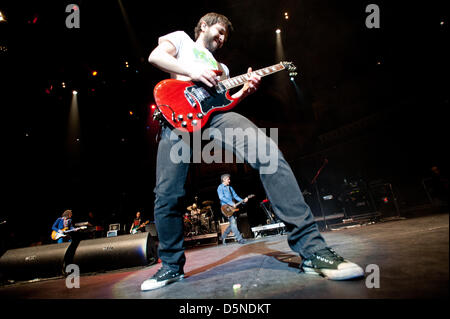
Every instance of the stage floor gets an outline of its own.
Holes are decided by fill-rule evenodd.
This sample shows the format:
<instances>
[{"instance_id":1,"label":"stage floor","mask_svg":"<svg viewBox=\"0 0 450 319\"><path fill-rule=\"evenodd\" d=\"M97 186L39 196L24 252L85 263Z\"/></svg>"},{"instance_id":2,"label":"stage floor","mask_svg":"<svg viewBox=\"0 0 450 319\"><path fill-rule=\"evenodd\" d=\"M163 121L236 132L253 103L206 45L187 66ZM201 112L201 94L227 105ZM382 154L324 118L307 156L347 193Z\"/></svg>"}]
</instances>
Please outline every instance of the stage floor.
<instances>
[{"instance_id":1,"label":"stage floor","mask_svg":"<svg viewBox=\"0 0 450 319\"><path fill-rule=\"evenodd\" d=\"M184 299L372 299L439 298L448 298L449 258L449 213L442 213L378 223L370 225L322 233L330 246L344 257L359 264L367 271L364 279L340 282L328 280L319 276L307 275L299 272L300 258L289 249L285 235L278 235L249 240L245 245L234 243L191 248L186 251L187 261L185 269L186 278L182 281L157 290L145 292L140 292L140 284L158 270L160 264L149 266L80 276L80 288L67 289L64 277L31 282L18 283L0 287L0 299ZM367 284L375 273L372 264L379 268L379 288L368 288Z\"/></svg>"}]
</instances>

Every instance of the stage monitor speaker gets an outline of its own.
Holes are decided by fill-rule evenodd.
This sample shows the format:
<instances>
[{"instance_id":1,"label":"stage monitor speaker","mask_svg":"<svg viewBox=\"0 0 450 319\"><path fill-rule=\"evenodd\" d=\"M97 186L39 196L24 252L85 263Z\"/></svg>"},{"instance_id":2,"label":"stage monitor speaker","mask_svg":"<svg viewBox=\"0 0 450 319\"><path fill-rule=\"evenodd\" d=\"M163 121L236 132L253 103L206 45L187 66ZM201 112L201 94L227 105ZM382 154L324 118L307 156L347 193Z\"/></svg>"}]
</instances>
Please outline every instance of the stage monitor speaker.
<instances>
[{"instance_id":1,"label":"stage monitor speaker","mask_svg":"<svg viewBox=\"0 0 450 319\"><path fill-rule=\"evenodd\" d=\"M62 243L60 244L56 244L44 245L22 248L7 250L0 258L0 272L3 278L14 280L27 280L41 278L46 278L64 275L65 258L71 243Z\"/></svg>"},{"instance_id":2,"label":"stage monitor speaker","mask_svg":"<svg viewBox=\"0 0 450 319\"><path fill-rule=\"evenodd\" d=\"M153 222L153 224L149 224L145 226L145 231L149 233L150 233L151 238L152 237L156 237L158 236L156 228L156 226Z\"/></svg>"},{"instance_id":3,"label":"stage monitor speaker","mask_svg":"<svg viewBox=\"0 0 450 319\"><path fill-rule=\"evenodd\" d=\"M81 273L103 271L140 266L144 266L152 263L157 260L156 244L154 240L150 237L148 232L112 237L85 240L80 241L73 257L73 264L78 265Z\"/></svg>"}]
</instances>

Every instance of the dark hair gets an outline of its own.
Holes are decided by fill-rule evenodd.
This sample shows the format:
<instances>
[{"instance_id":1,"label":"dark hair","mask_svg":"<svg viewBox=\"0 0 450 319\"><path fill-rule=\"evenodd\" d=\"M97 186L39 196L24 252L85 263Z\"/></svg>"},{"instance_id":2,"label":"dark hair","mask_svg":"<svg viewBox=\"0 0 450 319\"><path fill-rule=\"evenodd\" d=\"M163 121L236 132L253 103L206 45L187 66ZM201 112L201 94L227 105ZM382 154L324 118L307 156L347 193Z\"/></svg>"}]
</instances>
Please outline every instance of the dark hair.
<instances>
[{"instance_id":1,"label":"dark hair","mask_svg":"<svg viewBox=\"0 0 450 319\"><path fill-rule=\"evenodd\" d=\"M226 177L230 177L230 174L225 174L221 175L221 182L223 182L223 181Z\"/></svg>"},{"instance_id":2,"label":"dark hair","mask_svg":"<svg viewBox=\"0 0 450 319\"><path fill-rule=\"evenodd\" d=\"M230 35L233 30L233 28L232 24L226 16L216 13L212 12L203 16L199 21L194 31L195 33L195 39L196 41L201 32L201 26L202 22L204 22L209 26L211 26L217 23L223 24L226 28L227 30L227 34L226 38L229 38Z\"/></svg>"}]
</instances>

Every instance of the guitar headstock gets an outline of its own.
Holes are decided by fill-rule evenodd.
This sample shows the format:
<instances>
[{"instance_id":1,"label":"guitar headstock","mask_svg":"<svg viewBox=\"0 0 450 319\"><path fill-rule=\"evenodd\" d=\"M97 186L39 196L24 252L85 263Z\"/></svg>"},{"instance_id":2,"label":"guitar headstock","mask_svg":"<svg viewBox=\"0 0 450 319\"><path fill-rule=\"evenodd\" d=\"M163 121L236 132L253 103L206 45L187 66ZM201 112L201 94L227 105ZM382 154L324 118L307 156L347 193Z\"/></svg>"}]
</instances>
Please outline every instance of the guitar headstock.
<instances>
[{"instance_id":1,"label":"guitar headstock","mask_svg":"<svg viewBox=\"0 0 450 319\"><path fill-rule=\"evenodd\" d=\"M291 77L295 77L298 73L296 72L297 68L294 64L293 62L287 62L283 61L279 63L289 72L289 76Z\"/></svg>"}]
</instances>

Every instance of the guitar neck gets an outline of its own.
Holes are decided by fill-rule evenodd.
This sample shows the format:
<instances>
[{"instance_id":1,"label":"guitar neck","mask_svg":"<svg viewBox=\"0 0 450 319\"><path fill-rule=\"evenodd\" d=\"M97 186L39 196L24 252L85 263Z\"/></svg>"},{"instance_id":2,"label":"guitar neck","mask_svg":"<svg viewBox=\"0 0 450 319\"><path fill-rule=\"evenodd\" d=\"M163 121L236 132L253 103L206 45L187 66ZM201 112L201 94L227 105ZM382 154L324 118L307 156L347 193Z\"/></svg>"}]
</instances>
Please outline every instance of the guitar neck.
<instances>
[{"instance_id":1,"label":"guitar neck","mask_svg":"<svg viewBox=\"0 0 450 319\"><path fill-rule=\"evenodd\" d=\"M243 203L245 201L243 200L239 201L239 202L235 204L237 206Z\"/></svg>"},{"instance_id":2,"label":"guitar neck","mask_svg":"<svg viewBox=\"0 0 450 319\"><path fill-rule=\"evenodd\" d=\"M85 227L79 227L71 229L70 229L66 231L64 231L65 233L68 232L79 231L77 230L85 229Z\"/></svg>"},{"instance_id":3,"label":"guitar neck","mask_svg":"<svg viewBox=\"0 0 450 319\"><path fill-rule=\"evenodd\" d=\"M250 73L243 74L235 77L220 81L221 84L228 90L232 88L240 86L244 84L250 79L253 74L255 74L261 77L263 77L280 71L285 69L285 66L281 63L279 63L274 65L254 71Z\"/></svg>"},{"instance_id":4,"label":"guitar neck","mask_svg":"<svg viewBox=\"0 0 450 319\"><path fill-rule=\"evenodd\" d=\"M236 206L236 207L243 203L245 201L243 200L235 204Z\"/></svg>"}]
</instances>

